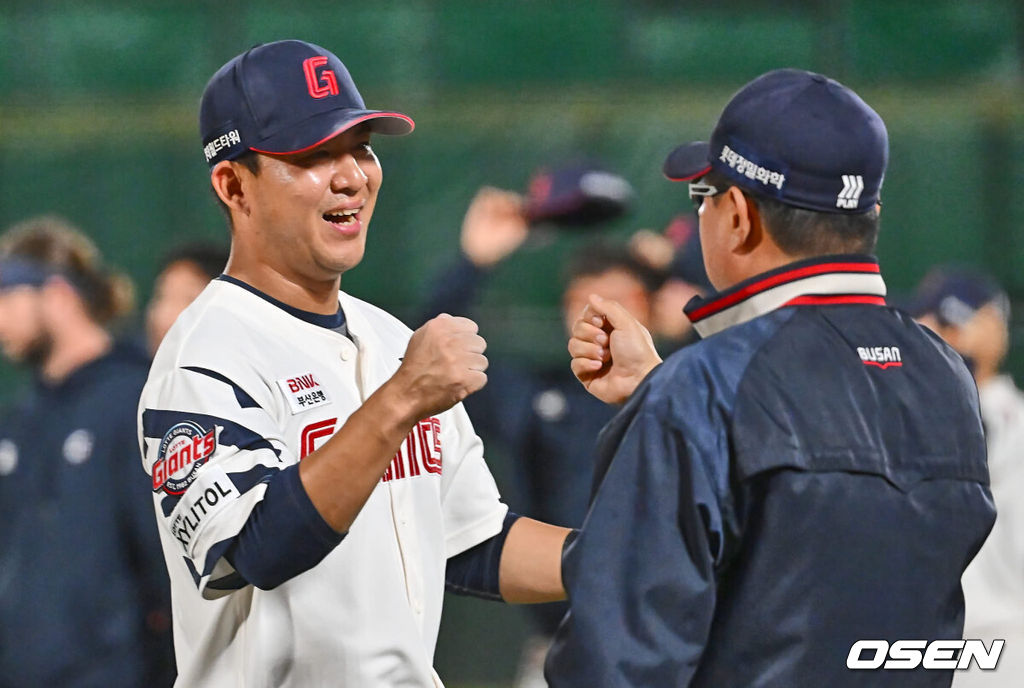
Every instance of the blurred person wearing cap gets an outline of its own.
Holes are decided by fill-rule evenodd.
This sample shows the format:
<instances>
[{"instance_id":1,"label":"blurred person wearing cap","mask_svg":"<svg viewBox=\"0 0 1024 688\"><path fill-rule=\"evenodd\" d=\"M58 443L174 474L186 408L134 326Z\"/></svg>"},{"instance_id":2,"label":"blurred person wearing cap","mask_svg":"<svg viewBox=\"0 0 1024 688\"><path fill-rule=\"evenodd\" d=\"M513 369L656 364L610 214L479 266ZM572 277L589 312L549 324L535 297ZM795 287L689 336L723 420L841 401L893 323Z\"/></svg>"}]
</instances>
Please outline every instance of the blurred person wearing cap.
<instances>
[{"instance_id":1,"label":"blurred person wearing cap","mask_svg":"<svg viewBox=\"0 0 1024 688\"><path fill-rule=\"evenodd\" d=\"M360 263L383 174L370 142L372 134L408 134L413 120L398 112L367 109L344 64L328 50L310 43L290 40L258 45L228 61L208 82L200 103L200 134L213 192L229 218L232 248L225 270L177 317L156 353L139 409L139 436L172 587L174 638L181 687L441 686L432 664L444 589L512 603L563 599L559 556L570 530L519 517L502 503L461 400L486 384L485 343L470 320L441 314L413 333L389 314L340 290L341 275Z\"/></svg>"},{"instance_id":2,"label":"blurred person wearing cap","mask_svg":"<svg viewBox=\"0 0 1024 688\"><path fill-rule=\"evenodd\" d=\"M152 296L146 306L145 321L146 342L150 355L154 355L161 342L173 323L180 314L205 288L210 282L222 273L227 262L229 253L227 248L219 243L196 241L175 246L161 258Z\"/></svg>"},{"instance_id":3,"label":"blurred person wearing cap","mask_svg":"<svg viewBox=\"0 0 1024 688\"><path fill-rule=\"evenodd\" d=\"M707 273L717 292L688 304L687 312L702 340L661 361L646 330L616 303L593 297L569 340L573 372L596 397L625 405L599 438L595 492L582 530L563 556L563 576L571 604L545 665L551 686L949 686L953 670L857 670L875 666L872 649L859 653L858 640L959 639L963 626L962 572L989 532L994 519L975 384L958 354L907 315L885 304L886 289L875 257L880 191L888 157L887 133L880 117L853 91L822 75L786 68L764 74L737 91L720 116L709 142L679 146L663 166L670 180L686 181L699 209L699 232Z\"/></svg>"},{"instance_id":4,"label":"blurred person wearing cap","mask_svg":"<svg viewBox=\"0 0 1024 688\"><path fill-rule=\"evenodd\" d=\"M611 221L626 213L633 198L633 189L626 179L594 161L585 160L552 167L541 167L532 174L525 194L489 186L481 187L473 197L463 219L460 235L460 251L456 260L442 270L430 289L423 312L432 315L451 309L461 313L474 300L466 294L476 294L480 284L497 265L519 250L533 233L553 228L558 231L585 233L599 231Z\"/></svg>"},{"instance_id":5,"label":"blurred person wearing cap","mask_svg":"<svg viewBox=\"0 0 1024 688\"><path fill-rule=\"evenodd\" d=\"M1006 641L995 672L957 672L953 685L959 688L1018 685L1024 670L1024 503L1021 499L1024 482L1024 398L1010 375L999 371L1009 348L1009 298L999 284L987 275L972 269L952 265L933 268L922 280L908 309L918 320L939 335L964 357L977 383L986 440L992 492L998 515L987 541L965 571L962 580L966 609L963 637Z\"/></svg>"},{"instance_id":6,"label":"blurred person wearing cap","mask_svg":"<svg viewBox=\"0 0 1024 688\"><path fill-rule=\"evenodd\" d=\"M490 360L487 386L465 400L465 407L488 448L500 447L509 459L509 479L504 491L511 506L547 522L577 528L583 524L592 483L595 437L616 411L585 391L564 364L554 367L524 365L506 358ZM427 294L426 305L417 323L442 312L470 316L493 270L527 244L532 232L542 227L596 233L626 210L628 181L592 164L543 168L534 174L526 195L491 187L480 188L468 207L461 226L459 255L434 281ZM591 292L619 302L644 325L651 323L652 297L661 282L661 275L622 246L595 240L583 246L566 264L561 297L561 312L566 334L584 307ZM543 686L542 666L550 641L567 607L558 602L528 608L533 635L526 640L514 684L518 688ZM613 204L604 190L611 190L616 200ZM604 179L599 186L592 179Z\"/></svg>"},{"instance_id":7,"label":"blurred person wearing cap","mask_svg":"<svg viewBox=\"0 0 1024 688\"><path fill-rule=\"evenodd\" d=\"M659 233L649 230L640 230L634 233L629 242L631 252L665 275L665 279L654 294L652 302L650 331L660 352L671 352L696 340L697 336L692 324L683 309L694 297L703 296L712 289L705 270L696 225L689 214L681 214L672 218L663 232Z\"/></svg>"},{"instance_id":8,"label":"blurred person wearing cap","mask_svg":"<svg viewBox=\"0 0 1024 688\"><path fill-rule=\"evenodd\" d=\"M152 521L150 493L139 465L134 423L135 411L149 365L143 350L115 340L108 327L132 308L131 286L127 279L105 267L96 246L79 230L58 216L41 216L16 224L0 236L0 343L7 358L32 370L33 385L0 419L0 682L6 686L170 686L174 673L169 624L170 600L158 535Z\"/></svg>"}]
</instances>

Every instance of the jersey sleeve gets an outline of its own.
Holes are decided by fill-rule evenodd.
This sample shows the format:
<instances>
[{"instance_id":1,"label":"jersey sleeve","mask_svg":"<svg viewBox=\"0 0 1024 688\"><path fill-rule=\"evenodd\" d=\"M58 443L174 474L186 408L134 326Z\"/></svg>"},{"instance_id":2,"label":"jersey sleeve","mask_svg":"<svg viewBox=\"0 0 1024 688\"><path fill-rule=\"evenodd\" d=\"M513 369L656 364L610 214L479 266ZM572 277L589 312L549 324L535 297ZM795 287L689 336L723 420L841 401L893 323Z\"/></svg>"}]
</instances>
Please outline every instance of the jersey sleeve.
<instances>
[{"instance_id":1,"label":"jersey sleeve","mask_svg":"<svg viewBox=\"0 0 1024 688\"><path fill-rule=\"evenodd\" d=\"M177 367L148 384L139 406L139 428L144 466L150 478L158 524L173 544L203 596L212 600L246 584L223 556L233 540L241 531L254 507L264 498L268 481L282 469L295 463L270 412L268 399L262 405L234 381L214 371L196 367Z\"/></svg>"},{"instance_id":2,"label":"jersey sleeve","mask_svg":"<svg viewBox=\"0 0 1024 688\"><path fill-rule=\"evenodd\" d=\"M446 557L450 558L500 533L508 508L500 499L497 487L483 456L483 443L476 434L462 405L458 404L447 413L442 463L442 504L445 532Z\"/></svg>"}]
</instances>

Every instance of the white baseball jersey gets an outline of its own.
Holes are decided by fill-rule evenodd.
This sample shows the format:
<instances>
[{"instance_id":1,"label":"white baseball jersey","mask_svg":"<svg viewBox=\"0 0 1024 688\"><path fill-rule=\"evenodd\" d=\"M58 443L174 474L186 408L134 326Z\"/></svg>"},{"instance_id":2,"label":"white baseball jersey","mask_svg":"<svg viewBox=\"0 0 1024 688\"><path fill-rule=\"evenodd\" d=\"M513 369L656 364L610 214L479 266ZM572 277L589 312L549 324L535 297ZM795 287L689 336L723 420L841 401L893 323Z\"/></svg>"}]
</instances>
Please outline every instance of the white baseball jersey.
<instances>
[{"instance_id":1,"label":"white baseball jersey","mask_svg":"<svg viewBox=\"0 0 1024 688\"><path fill-rule=\"evenodd\" d=\"M258 292L224 280L215 280L178 319L158 351L140 403L139 424L145 469L153 478L154 502L172 586L174 637L179 674L176 686L228 688L347 686L441 686L431 664L441 615L446 559L500 532L506 510L483 458L482 447L461 405L420 422L408 436L341 543L318 564L268 592L246 584L223 557L227 542L239 533L254 506L263 498L268 478L321 446L398 367L411 333L407 327L383 311L342 292L339 298L352 339Z\"/></svg>"},{"instance_id":2,"label":"white baseball jersey","mask_svg":"<svg viewBox=\"0 0 1024 688\"><path fill-rule=\"evenodd\" d=\"M992 379L979 389L981 415L985 426L991 489L997 512L996 521L986 541L964 572L962 582L965 604L964 638L984 640L987 647L994 638L1006 640L996 670L989 672L974 668L965 672L954 672L953 688L998 687L1019 686L1024 672L1024 396L1007 374Z\"/></svg>"}]
</instances>

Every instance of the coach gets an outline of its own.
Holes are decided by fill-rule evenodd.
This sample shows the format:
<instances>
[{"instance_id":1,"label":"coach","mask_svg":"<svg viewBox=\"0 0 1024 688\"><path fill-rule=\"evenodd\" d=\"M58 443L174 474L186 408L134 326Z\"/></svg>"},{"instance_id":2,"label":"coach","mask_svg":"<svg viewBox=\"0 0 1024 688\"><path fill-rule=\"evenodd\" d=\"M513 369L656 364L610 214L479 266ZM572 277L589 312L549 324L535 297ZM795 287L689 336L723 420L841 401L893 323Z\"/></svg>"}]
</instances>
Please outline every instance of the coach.
<instances>
[{"instance_id":1,"label":"coach","mask_svg":"<svg viewBox=\"0 0 1024 688\"><path fill-rule=\"evenodd\" d=\"M885 286L873 254L878 230L879 196L888 156L887 132L879 116L853 92L823 75L783 69L762 76L742 88L726 106L709 142L677 147L664 164L669 179L690 182L690 194L699 204L701 240L708 274L718 293L689 303L687 313L704 340L660 362L645 331L615 303L594 298L573 330L573 370L591 392L606 402L629 401L600 437L596 491L582 533L565 555L563 573L571 604L546 665L551 686L949 686L951 671L857 671L846 668L851 647L858 639L955 639L961 635L964 611L959 577L988 534L994 518L977 397L972 378L958 355L904 314L885 305Z\"/></svg>"}]
</instances>

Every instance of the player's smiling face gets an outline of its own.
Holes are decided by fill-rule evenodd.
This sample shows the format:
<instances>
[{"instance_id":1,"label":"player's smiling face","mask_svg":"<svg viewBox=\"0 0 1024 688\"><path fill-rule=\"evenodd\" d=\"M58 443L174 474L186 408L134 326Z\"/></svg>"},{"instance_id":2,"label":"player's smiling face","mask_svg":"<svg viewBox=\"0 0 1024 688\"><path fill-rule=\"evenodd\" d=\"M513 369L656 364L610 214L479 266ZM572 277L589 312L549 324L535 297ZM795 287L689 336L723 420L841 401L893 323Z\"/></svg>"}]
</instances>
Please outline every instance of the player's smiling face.
<instances>
[{"instance_id":1,"label":"player's smiling face","mask_svg":"<svg viewBox=\"0 0 1024 688\"><path fill-rule=\"evenodd\" d=\"M251 211L251 219L264 259L289 278L331 279L359 264L364 252L367 227L371 218L382 179L381 166L370 146L370 132L368 126L360 125L344 132L311 150L291 155L261 155L259 172L249 180L252 185L247 193Z\"/></svg>"}]
</instances>

